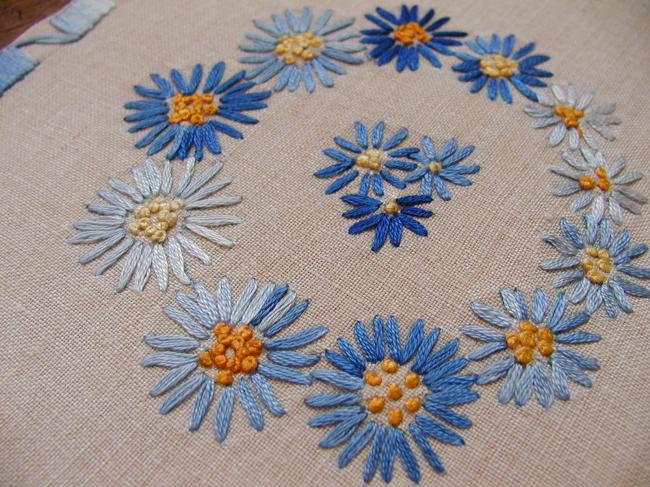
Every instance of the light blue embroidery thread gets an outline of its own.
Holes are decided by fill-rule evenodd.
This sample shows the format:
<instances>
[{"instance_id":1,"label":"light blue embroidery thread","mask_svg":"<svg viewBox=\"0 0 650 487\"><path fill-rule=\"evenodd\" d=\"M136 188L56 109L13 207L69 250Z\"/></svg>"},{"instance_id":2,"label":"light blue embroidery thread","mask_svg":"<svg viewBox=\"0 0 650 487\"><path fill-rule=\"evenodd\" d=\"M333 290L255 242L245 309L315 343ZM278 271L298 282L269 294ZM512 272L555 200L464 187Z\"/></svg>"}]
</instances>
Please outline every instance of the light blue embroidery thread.
<instances>
[{"instance_id":1,"label":"light blue embroidery thread","mask_svg":"<svg viewBox=\"0 0 650 487\"><path fill-rule=\"evenodd\" d=\"M452 445L464 445L464 440L451 427L465 429L471 427L471 421L464 415L455 411L455 407L473 402L480 396L470 389L476 380L476 375L459 375L469 361L462 357L454 357L458 347L458 339L454 339L436 349L440 331L437 327L426 334L422 320L416 320L410 328L405 339L401 340L397 320L391 315L385 322L379 317L373 318L371 333L360 321L355 325L354 331L357 347L341 337L337 341L339 351L328 350L325 355L334 368L317 369L312 372L313 377L333 388L335 392L321 392L305 397L305 405L326 410L310 419L309 426L319 428L334 426L320 441L321 448L343 447L338 460L339 468L343 468L364 449L368 449L363 476L364 482L370 482L378 468L385 483L392 481L394 461L397 455L406 474L413 482L418 482L421 476L420 468L401 423L405 422L412 439L418 445L424 458L436 472L445 472L442 463L429 444L429 439ZM382 414L388 408L385 419Z\"/></svg>"},{"instance_id":2,"label":"light blue embroidery thread","mask_svg":"<svg viewBox=\"0 0 650 487\"><path fill-rule=\"evenodd\" d=\"M77 41L90 30L115 6L111 0L74 0L50 19L49 23L62 33L31 37L13 43L6 48L0 51L0 96L15 83L23 78L38 65L38 60L19 49L34 44L64 44Z\"/></svg>"},{"instance_id":3,"label":"light blue embroidery thread","mask_svg":"<svg viewBox=\"0 0 650 487\"><path fill-rule=\"evenodd\" d=\"M564 293L559 293L549 304L549 298L540 288L535 291L531 304L527 306L521 293L517 288L512 292L502 288L501 297L507 316L496 309L479 302L471 303L470 308L477 317L497 328L486 328L475 326L466 326L461 329L465 335L485 343L466 355L469 360L482 360L495 354L501 354L501 358L485 367L478 375L477 384L488 384L505 377L497 396L499 402L506 404L513 399L517 406L524 406L534 392L538 403L545 408L551 407L554 397L567 401L570 397L567 378L585 387L591 387L591 381L584 371L599 369L597 359L585 356L564 345L585 344L599 341L601 337L595 333L574 330L589 321L589 314L583 311L576 314L565 316L567 301ZM541 337L550 335L551 339L547 343L551 348L543 344Z\"/></svg>"},{"instance_id":4,"label":"light blue embroidery thread","mask_svg":"<svg viewBox=\"0 0 650 487\"><path fill-rule=\"evenodd\" d=\"M273 416L282 416L286 412L273 391L268 379L304 385L312 383L309 375L297 369L313 365L319 360L320 355L299 352L295 350L311 344L328 332L324 326L317 326L278 336L283 330L297 320L309 304L308 299L296 303L296 293L287 287L269 283L260 287L254 278L247 281L237 300L231 294L230 282L225 278L220 278L214 298L199 282L192 282L195 296L189 296L177 291L176 298L183 311L165 307L164 312L189 335L162 335L145 337L145 342L157 351L146 356L140 364L144 367L158 366L171 369L148 391L152 397L168 393L160 407L160 414L165 414L195 394L189 422L189 431L197 431L208 412L215 395L219 395L214 412L213 429L217 442L223 442L227 436L235 400L240 404L253 428L260 432L264 425L263 405ZM251 347L260 346L255 368L245 369L245 363L250 354L241 360L240 369L229 376L222 374L230 369L215 361L222 350L214 347L225 343L234 351L229 360L234 360L242 346L250 353ZM210 335L213 331L216 339L212 345L203 343ZM214 378L209 374L211 369L216 371ZM241 340L237 346L234 340Z\"/></svg>"}]
</instances>

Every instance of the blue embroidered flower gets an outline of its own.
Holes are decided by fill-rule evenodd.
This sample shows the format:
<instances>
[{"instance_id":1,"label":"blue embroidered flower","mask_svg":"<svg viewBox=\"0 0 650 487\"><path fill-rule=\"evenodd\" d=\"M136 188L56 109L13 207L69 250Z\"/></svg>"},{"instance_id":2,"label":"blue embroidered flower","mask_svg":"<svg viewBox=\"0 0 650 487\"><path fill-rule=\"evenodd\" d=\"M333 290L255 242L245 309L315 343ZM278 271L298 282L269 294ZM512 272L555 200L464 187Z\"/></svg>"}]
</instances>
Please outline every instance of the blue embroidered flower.
<instances>
[{"instance_id":1,"label":"blue embroidered flower","mask_svg":"<svg viewBox=\"0 0 650 487\"><path fill-rule=\"evenodd\" d=\"M518 91L527 98L533 101L538 102L537 94L529 87L544 87L548 85L538 78L552 77L552 73L539 69L538 65L549 60L547 55L529 55L534 50L535 44L531 42L518 49L513 53L516 39L514 35L509 35L502 40L494 33L490 41L480 36L476 37L475 42L469 41L465 44L477 54L461 53L455 53L463 62L452 66L452 70L463 73L458 79L463 82L472 82L469 92L474 93L479 91L487 84L488 97L492 100L496 100L499 95L507 103L512 103L512 96L507 81Z\"/></svg>"},{"instance_id":2,"label":"blue embroidered flower","mask_svg":"<svg viewBox=\"0 0 650 487\"><path fill-rule=\"evenodd\" d=\"M351 54L365 50L363 46L345 41L359 37L355 32L340 32L354 23L355 19L351 17L329 22L333 12L327 9L312 23L312 10L305 6L299 18L287 9L283 15L272 15L273 25L257 19L252 22L267 35L249 34L245 35L253 44L241 45L240 49L254 54L240 58L240 62L258 65L248 71L246 77L260 84L269 80L277 75L278 77L273 89L278 92L287 87L290 92L296 91L302 81L307 92L312 93L316 87L314 76L326 87L331 87L334 83L327 71L340 75L346 74L346 70L335 61L351 64L360 64L364 60Z\"/></svg>"},{"instance_id":3,"label":"blue embroidered flower","mask_svg":"<svg viewBox=\"0 0 650 487\"><path fill-rule=\"evenodd\" d=\"M410 195L384 201L359 194L340 197L345 202L355 207L343 213L343 217L352 218L367 217L353 224L348 230L349 234L354 235L375 228L375 234L371 249L376 253L383 245L389 236L391 244L397 248L400 244L404 227L419 236L427 236L428 232L424 226L413 218L428 218L433 215L432 211L416 207L432 201L431 197L424 195Z\"/></svg>"},{"instance_id":4,"label":"blue embroidered flower","mask_svg":"<svg viewBox=\"0 0 650 487\"><path fill-rule=\"evenodd\" d=\"M376 45L367 55L375 60L378 65L387 64L397 57L395 68L398 72L402 72L407 65L412 72L419 68L419 56L423 57L435 67L439 69L442 65L436 54L451 55L455 53L447 46L459 46L463 44L454 38L465 37L468 33L460 31L443 31L437 30L449 22L450 17L444 17L434 20L434 10L430 9L421 19L418 13L418 6L408 7L402 4L399 17L382 8L378 7L376 11L379 17L367 13L366 18L375 24L379 28L367 29L360 31L364 36L361 43Z\"/></svg>"},{"instance_id":5,"label":"blue embroidered flower","mask_svg":"<svg viewBox=\"0 0 650 487\"><path fill-rule=\"evenodd\" d=\"M363 476L366 483L372 479L378 467L385 482L391 482L395 457L399 457L403 470L414 483L420 480L420 468L407 435L419 448L422 456L435 471L441 473L445 470L443 464L429 443L429 439L452 445L464 445L463 438L450 427L465 429L472 425L468 417L456 411L454 407L475 402L480 396L470 389L476 380L476 375L459 375L469 362L465 357L454 357L460 342L456 337L434 351L441 330L437 327L425 335L424 324L420 319L412 325L402 347L396 318L390 316L384 324L378 316L373 319L372 339L361 321L355 325L354 334L359 351L347 340L340 338L336 341L341 352L326 351L326 357L335 368L316 369L311 373L314 378L334 387L337 392L324 392L308 396L304 403L313 408L334 408L313 417L309 422L310 427L334 426L320 442L321 448L332 448L345 444L338 460L339 469L347 466L355 456L369 446Z\"/></svg>"},{"instance_id":6,"label":"blue embroidered flower","mask_svg":"<svg viewBox=\"0 0 650 487\"><path fill-rule=\"evenodd\" d=\"M572 284L567 296L573 304L579 303L586 299L586 311L591 315L603 304L607 315L612 318L616 318L619 308L629 314L633 311L626 295L650 299L650 290L626 279L623 275L643 279L650 279L650 269L633 265L632 261L646 253L649 247L645 244L637 244L630 246L630 234L625 228L614 235L612 221L604 218L600 223L590 214L583 215L584 231L580 230L565 218L560 220L561 237L543 233L541 239L555 248L563 256L541 262L540 267L545 270L567 270L553 281L553 287L559 288Z\"/></svg>"},{"instance_id":7,"label":"blue embroidered flower","mask_svg":"<svg viewBox=\"0 0 650 487\"><path fill-rule=\"evenodd\" d=\"M524 406L534 391L538 403L545 408L550 408L555 397L563 400L571 399L567 378L587 388L591 387L591 381L584 371L599 369L598 360L583 355L564 345L585 344L599 341L601 337L597 334L573 330L589 320L589 316L585 311L565 317L566 303L565 293L559 293L550 305L546 294L541 289L536 289L529 309L520 291L516 289L512 292L502 288L501 297L508 316L491 307L475 301L469 306L480 319L498 328L498 330L476 326L466 326L461 329L465 335L486 343L467 354L469 360L481 360L498 353L502 358L485 367L478 377L477 384L488 384L506 376L497 396L500 403L506 404L513 398L517 406Z\"/></svg>"},{"instance_id":8,"label":"blue embroidered flower","mask_svg":"<svg viewBox=\"0 0 650 487\"><path fill-rule=\"evenodd\" d=\"M273 416L281 416L286 413L272 389L268 379L304 385L311 384L311 378L296 368L313 365L320 359L319 355L294 351L317 340L328 331L324 326L317 326L281 336L277 335L296 320L308 306L308 299L295 304L296 293L286 285L266 284L259 287L255 279L248 280L238 300L231 299L231 288L228 279L221 278L214 298L200 283L192 282L196 297L176 292L176 298L183 311L167 306L162 311L190 336L166 335L145 336L145 342L157 351L146 356L141 363L142 367L156 366L171 369L149 391L150 396L157 396L170 392L160 406L160 414L166 414L195 393L196 397L191 411L189 430L194 431L199 428L219 390L213 422L213 429L218 442L224 441L227 435L236 396L246 415L251 426L258 431L263 430L264 416L260 401Z\"/></svg>"},{"instance_id":9,"label":"blue embroidered flower","mask_svg":"<svg viewBox=\"0 0 650 487\"><path fill-rule=\"evenodd\" d=\"M422 151L408 155L410 158L418 162L418 166L403 179L408 183L420 180L420 192L432 197L434 188L438 195L445 201L451 200L451 196L446 183L450 183L462 186L467 186L472 184L471 180L463 175L474 174L480 170L479 166L474 164L468 165L458 164L473 152L475 147L471 145L466 146L459 149L455 139L449 140L437 153L430 137L426 136L421 139Z\"/></svg>"},{"instance_id":10,"label":"blue embroidered flower","mask_svg":"<svg viewBox=\"0 0 650 487\"><path fill-rule=\"evenodd\" d=\"M419 151L414 147L396 148L407 138L408 132L407 128L402 128L393 135L382 145L385 125L382 120L373 127L369 140L367 127L360 122L355 122L356 144L348 140L338 136L334 138L334 143L352 155L333 148L325 149L324 154L336 162L314 173L315 177L326 178L338 176L326 189L325 194L331 194L344 187L357 178L360 170L364 171L359 187L359 194L367 195L371 186L375 195L384 196L382 179L397 188L402 189L407 186L401 180L390 173L388 169L398 169L407 170L412 169L416 166L411 162L398 159Z\"/></svg>"},{"instance_id":11,"label":"blue embroidered flower","mask_svg":"<svg viewBox=\"0 0 650 487\"><path fill-rule=\"evenodd\" d=\"M126 122L137 122L129 128L129 133L147 129L148 133L134 144L138 149L148 146L147 155L155 154L171 143L171 147L165 156L168 159L184 159L193 153L194 159L201 161L204 147L214 154L221 154L221 146L216 135L217 131L235 139L243 139L243 134L229 123L218 121L216 117L231 121L248 124L256 124L258 120L242 112L266 108L267 104L260 102L270 96L270 91L248 92L255 84L251 82L243 82L245 72L241 71L222 81L225 69L224 61L213 66L205 80L203 88L199 90L203 69L200 64L195 65L189 81L178 71L173 69L170 74L171 83L163 77L156 73L149 75L157 87L149 88L138 85L134 86L135 93L147 99L128 102L123 107L134 111L123 118ZM217 101L215 95L219 96Z\"/></svg>"}]
</instances>

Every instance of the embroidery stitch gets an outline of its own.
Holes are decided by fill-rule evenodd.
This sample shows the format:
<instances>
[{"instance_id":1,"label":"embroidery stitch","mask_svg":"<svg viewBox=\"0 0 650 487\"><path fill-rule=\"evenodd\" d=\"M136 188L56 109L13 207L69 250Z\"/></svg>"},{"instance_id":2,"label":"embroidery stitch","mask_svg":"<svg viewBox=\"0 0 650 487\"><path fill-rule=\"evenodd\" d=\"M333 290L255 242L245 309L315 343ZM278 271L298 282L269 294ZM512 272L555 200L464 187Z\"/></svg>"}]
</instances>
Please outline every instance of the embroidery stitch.
<instances>
[{"instance_id":1,"label":"embroidery stitch","mask_svg":"<svg viewBox=\"0 0 650 487\"><path fill-rule=\"evenodd\" d=\"M551 88L552 97L544 93L536 92L540 106L528 105L523 111L535 119L530 125L534 128L554 127L549 133L547 139L549 146L558 146L568 134L568 145L571 150L577 150L582 139L591 149L598 149L598 144L594 132L600 135L608 141L614 140L615 136L608 127L610 125L621 124L621 119L610 115L615 111L615 104L610 104L594 107L589 106L595 94L594 92L586 92L579 97L575 86L569 82L566 94L558 84L552 83Z\"/></svg>"},{"instance_id":2,"label":"embroidery stitch","mask_svg":"<svg viewBox=\"0 0 650 487\"><path fill-rule=\"evenodd\" d=\"M188 235L189 231L222 247L231 248L235 243L208 227L240 224L242 220L236 216L200 211L237 204L242 200L239 196L214 197L216 193L231 183L233 178L228 177L212 181L224 165L220 162L211 163L200 175L193 177L195 161L192 157L186 161L186 169L175 186L172 177L172 164L166 160L161 171L152 160L145 161L143 169L131 167L135 188L116 178L108 178L112 190L100 189L97 194L105 203L90 203L87 208L96 218L76 222L72 226L80 232L68 240L69 244L84 244L99 242L95 247L80 257L80 263L86 264L105 255L95 268L93 274L100 275L120 260L124 261L116 287L120 292L130 283L136 291L143 291L153 269L160 290L165 291L168 284L168 267L183 285L191 282L186 272L183 250L207 265L211 259Z\"/></svg>"},{"instance_id":3,"label":"embroidery stitch","mask_svg":"<svg viewBox=\"0 0 650 487\"><path fill-rule=\"evenodd\" d=\"M456 140L452 138L436 152L432 139L426 136L421 139L421 151L409 155L410 159L417 161L418 166L403 179L407 183L414 182L420 180L420 193L432 197L434 188L439 197L446 201L451 200L451 195L447 187L447 183L463 186L472 185L471 180L465 175L476 174L481 168L475 164L461 166L460 162L473 153L475 147L471 145L465 146L459 149Z\"/></svg>"},{"instance_id":4,"label":"embroidery stitch","mask_svg":"<svg viewBox=\"0 0 650 487\"><path fill-rule=\"evenodd\" d=\"M363 171L359 186L358 194L367 195L371 187L374 195L383 196L384 192L382 180L399 189L407 187L402 180L391 174L390 169L396 169L407 170L416 167L413 163L399 158L406 157L418 151L417 147L399 147L408 135L408 130L404 128L400 129L383 143L385 123L379 120L370 132L362 122L355 122L356 143L338 136L334 138L334 142L346 152L331 147L322 152L336 163L314 172L315 177L323 178L338 177L325 189L325 194L331 194L345 187L357 178L361 171Z\"/></svg>"},{"instance_id":5,"label":"embroidery stitch","mask_svg":"<svg viewBox=\"0 0 650 487\"><path fill-rule=\"evenodd\" d=\"M214 298L200 283L193 282L194 297L177 291L176 298L183 311L168 307L163 308L164 313L190 336L169 335L147 336L143 340L157 351L146 356L141 363L142 367L156 366L171 369L148 391L152 397L168 393L160 408L160 414L166 414L198 391L190 414L189 431L198 430L219 390L221 394L216 403L213 425L216 440L220 443L226 439L236 396L252 427L259 432L264 428L264 415L260 402L273 416L283 416L286 412L273 391L268 379L303 385L311 384L311 377L297 369L315 364L321 355L294 351L316 341L328 331L324 326L317 326L288 334L278 335L300 317L309 304L308 299L296 303L296 293L287 286L269 283L259 287L255 279L248 280L238 299L231 298L231 284L225 277L219 280Z\"/></svg>"},{"instance_id":6,"label":"embroidery stitch","mask_svg":"<svg viewBox=\"0 0 650 487\"><path fill-rule=\"evenodd\" d=\"M560 270L564 272L553 281L553 287L559 288L572 284L571 288L568 292L568 299L575 304L586 301L586 311L590 314L595 313L602 304L609 318L616 318L619 308L629 314L633 311L626 295L650 299L650 290L626 279L627 276L642 279L650 279L650 269L631 264L633 260L645 254L649 247L644 244L630 245L630 236L628 230L624 229L614 234L611 221L605 218L599 223L592 215L584 214L583 219L584 230L581 230L565 218L560 220L561 237L543 233L540 238L560 253L561 257L540 262L540 268L549 271Z\"/></svg>"},{"instance_id":7,"label":"embroidery stitch","mask_svg":"<svg viewBox=\"0 0 650 487\"><path fill-rule=\"evenodd\" d=\"M581 159L566 151L562 152L562 158L571 166L571 170L556 166L550 166L549 171L569 180L552 189L552 193L556 196L566 196L578 193L570 205L571 211L576 212L590 205L590 211L596 220L600 221L607 213L615 223L622 224L624 220L623 215L623 209L635 214L640 214L639 205L647 203L647 199L640 193L628 187L643 177L642 173L637 171L625 172L626 160L621 156L610 164L601 152L592 152L588 147L580 147Z\"/></svg>"},{"instance_id":8,"label":"embroidery stitch","mask_svg":"<svg viewBox=\"0 0 650 487\"><path fill-rule=\"evenodd\" d=\"M470 308L477 317L500 330L471 325L463 327L462 332L469 337L485 343L468 354L467 359L478 361L499 353L502 358L489 364L478 375L477 384L485 385L505 377L497 395L498 401L506 405L512 398L517 406L524 406L534 391L538 403L544 408L550 408L555 398L569 401L570 395L567 378L587 388L591 387L591 380L583 371L599 369L598 360L583 355L563 345L593 343L602 339L599 335L584 331L573 331L589 320L589 314L583 311L576 314L565 316L566 298L564 293L558 293L549 307L549 297L540 289L535 290L531 304L527 306L520 291L501 289L501 298L508 315L502 314L499 310L478 302L472 302Z\"/></svg>"},{"instance_id":9,"label":"embroidery stitch","mask_svg":"<svg viewBox=\"0 0 650 487\"><path fill-rule=\"evenodd\" d=\"M444 31L438 30L449 22L450 17L441 17L434 21L434 10L430 8L423 17L419 17L417 5L411 7L402 4L399 17L380 7L376 8L378 17L368 13L364 16L374 24L375 28L362 30L363 38L360 42L376 46L367 54L369 58L374 58L379 66L386 64L397 58L395 65L397 71L402 72L407 65L412 72L419 68L419 57L421 56L431 63L435 68L441 68L442 64L437 55L451 56L455 53L448 47L463 45L458 39L466 36L467 32L457 31Z\"/></svg>"},{"instance_id":10,"label":"embroidery stitch","mask_svg":"<svg viewBox=\"0 0 650 487\"><path fill-rule=\"evenodd\" d=\"M355 207L341 214L347 218L356 218L365 217L349 227L348 234L353 235L375 228L375 234L371 248L372 252L378 252L389 237L392 245L397 248L401 243L403 227L420 236L427 236L428 232L424 226L414 219L417 218L428 218L434 215L432 211L417 207L432 201L431 197L424 195L411 195L395 198L375 199L361 194L341 196L342 201Z\"/></svg>"},{"instance_id":11,"label":"embroidery stitch","mask_svg":"<svg viewBox=\"0 0 650 487\"><path fill-rule=\"evenodd\" d=\"M171 83L163 77L155 73L150 76L156 87L149 88L138 85L134 86L134 91L146 100L130 101L123 106L128 110L135 110L124 117L126 122L136 122L127 130L132 133L147 129L147 133L134 144L138 148L148 147L147 155L152 156L170 144L172 145L164 158L171 159L184 159L191 155L199 162L203 157L204 147L213 154L220 154L222 149L216 133L221 133L231 138L242 139L244 135L229 123L218 121L217 117L233 122L248 124L256 124L258 120L242 112L262 109L268 106L261 101L271 96L269 91L250 92L255 83L243 81L246 72L240 71L223 81L225 62L219 62L213 66L205 79L202 90L198 91L203 75L203 66L196 64L188 81L176 68L170 72Z\"/></svg>"},{"instance_id":12,"label":"embroidery stitch","mask_svg":"<svg viewBox=\"0 0 650 487\"><path fill-rule=\"evenodd\" d=\"M507 81L524 96L534 102L538 101L537 93L529 87L547 87L546 83L538 79L554 76L551 72L541 70L537 66L549 60L550 56L542 55L531 55L536 45L531 42L514 51L516 39L515 35L508 35L503 40L496 34L492 34L490 41L480 36L475 37L475 41L464 42L475 54L460 52L454 54L464 62L452 66L453 71L464 73L457 78L463 82L473 82L469 89L470 93L475 93L479 91L486 85L489 99L493 101L500 96L507 103L512 103L512 97Z\"/></svg>"},{"instance_id":13,"label":"embroidery stitch","mask_svg":"<svg viewBox=\"0 0 650 487\"><path fill-rule=\"evenodd\" d=\"M331 87L334 83L328 72L343 76L347 71L338 63L359 64L364 61L352 54L365 50L364 46L346 41L359 37L356 33L342 30L352 25L356 19L351 17L330 21L333 11L326 10L312 23L312 12L310 8L304 7L299 17L289 10L284 11L284 15L272 15L273 24L255 19L253 24L267 35L247 34L246 38L254 43L247 45L240 45L240 49L254 54L241 57L239 62L258 65L247 71L246 77L261 85L277 75L273 89L281 92L286 86L290 92L295 92L302 81L308 94L316 88L315 77L326 87Z\"/></svg>"},{"instance_id":14,"label":"embroidery stitch","mask_svg":"<svg viewBox=\"0 0 650 487\"><path fill-rule=\"evenodd\" d=\"M338 461L339 469L347 466L353 458L370 445L364 468L364 482L370 482L378 467L385 482L392 481L394 460L398 457L407 476L415 483L420 480L420 468L407 436L407 429L424 458L435 471L442 473L446 469L429 443L429 438L450 445L464 445L464 439L450 427L465 429L471 426L469 418L455 411L455 407L476 401L480 395L470 389L476 380L476 375L459 375L469 362L465 357L454 357L459 343L457 337L435 350L441 329L435 328L425 335L424 323L417 319L410 328L406 338L402 343L396 318L391 316L384 322L377 315L372 322L372 339L363 323L357 322L353 330L358 349L343 337L337 340L338 352L329 350L324 353L333 368L316 369L312 373L312 377L331 386L337 391L319 393L308 396L304 402L310 407L328 409L309 420L310 427L335 426L322 439L319 445L323 448L333 448L345 444Z\"/></svg>"}]
</instances>

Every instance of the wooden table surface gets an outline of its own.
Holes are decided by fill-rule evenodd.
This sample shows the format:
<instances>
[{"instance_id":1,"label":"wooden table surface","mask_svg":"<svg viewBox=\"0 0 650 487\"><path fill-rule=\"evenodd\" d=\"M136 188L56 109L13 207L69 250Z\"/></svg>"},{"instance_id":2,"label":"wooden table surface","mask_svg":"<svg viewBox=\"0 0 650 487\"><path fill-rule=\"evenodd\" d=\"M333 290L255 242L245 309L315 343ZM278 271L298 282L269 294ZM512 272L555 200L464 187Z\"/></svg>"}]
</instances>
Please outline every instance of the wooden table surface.
<instances>
[{"instance_id":1,"label":"wooden table surface","mask_svg":"<svg viewBox=\"0 0 650 487\"><path fill-rule=\"evenodd\" d=\"M70 0L0 0L0 48L5 47L33 24L62 8Z\"/></svg>"}]
</instances>

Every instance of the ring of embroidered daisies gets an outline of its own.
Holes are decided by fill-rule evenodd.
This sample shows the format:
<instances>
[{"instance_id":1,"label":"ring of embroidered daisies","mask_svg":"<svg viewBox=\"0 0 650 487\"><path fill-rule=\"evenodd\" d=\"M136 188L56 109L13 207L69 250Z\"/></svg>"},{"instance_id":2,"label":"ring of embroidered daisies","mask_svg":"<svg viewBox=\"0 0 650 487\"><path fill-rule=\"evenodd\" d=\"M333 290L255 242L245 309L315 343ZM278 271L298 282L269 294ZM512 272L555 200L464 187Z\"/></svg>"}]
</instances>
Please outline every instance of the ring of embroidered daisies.
<instances>
[{"instance_id":1,"label":"ring of embroidered daisies","mask_svg":"<svg viewBox=\"0 0 650 487\"><path fill-rule=\"evenodd\" d=\"M192 396L196 397L191 407L189 430L196 431L207 414L214 398L218 395L213 418L213 429L217 442L226 440L236 397L254 430L261 431L264 425L263 405L273 416L282 416L286 412L273 391L268 379L302 385L311 384L311 378L299 369L313 365L320 359L320 354L295 351L311 344L328 332L324 326L316 326L289 333L285 332L301 315L308 306L309 300L296 301L296 293L287 286L270 283L259 285L255 279L248 280L238 298L232 296L230 281L221 277L214 297L201 283L193 282L194 297L177 291L176 299L182 310L171 307L163 307L164 314L184 330L185 335L148 335L143 340L157 351L146 356L140 364L144 367L158 367L170 369L149 391L150 396L158 396L168 393L159 410L161 414L166 414Z\"/></svg>"},{"instance_id":2,"label":"ring of embroidered daisies","mask_svg":"<svg viewBox=\"0 0 650 487\"><path fill-rule=\"evenodd\" d=\"M123 107L135 111L123 117L126 122L135 122L127 131L135 132L147 129L147 133L134 144L138 149L148 146L147 155L154 155L171 143L171 147L164 157L168 159L184 159L191 154L198 161L202 160L205 148L213 154L220 154L222 149L216 133L221 133L231 138L242 139L244 134L232 126L230 122L254 124L259 121L243 112L266 108L266 104L261 101L271 96L269 91L250 92L255 83L244 81L245 71L240 71L224 80L225 62L220 62L213 65L204 81L203 88L199 89L203 74L203 67L199 64L195 65L188 81L177 69L170 70L171 83L160 75L155 73L150 76L156 87L149 88L138 85L134 86L134 92L146 99L127 102ZM218 118L225 120L229 123L221 122Z\"/></svg>"},{"instance_id":3,"label":"ring of embroidered daisies","mask_svg":"<svg viewBox=\"0 0 650 487\"><path fill-rule=\"evenodd\" d=\"M497 329L477 326L466 326L461 329L464 334L485 344L475 349L467 355L468 359L478 361L496 354L500 358L488 365L478 375L477 384L485 385L506 377L497 394L498 401L504 405L514 398L516 406L525 406L534 391L538 403L544 408L550 408L555 397L567 401L570 397L567 378L585 387L591 387L591 381L584 371L599 369L597 359L585 356L568 346L597 342L602 338L594 333L574 330L589 321L590 315L583 310L576 314L565 316L567 301L564 293L559 293L549 304L549 297L540 289L535 290L531 304L527 306L521 292L517 289L512 292L504 288L500 292L503 305L507 313L479 302L472 302L470 308L478 318Z\"/></svg>"},{"instance_id":4,"label":"ring of embroidered daisies","mask_svg":"<svg viewBox=\"0 0 650 487\"><path fill-rule=\"evenodd\" d=\"M209 227L240 224L242 220L237 216L218 213L212 209L237 204L242 200L240 196L219 196L215 195L232 182L231 176L214 180L224 164L217 161L206 167L200 175L194 177L195 159L189 158L185 163L185 169L178 181L174 183L172 164L165 160L161 171L156 163L149 159L144 162L142 169L135 166L130 168L135 187L113 176L107 180L111 189L100 189L95 193L105 202L88 204L87 209L96 218L74 222L73 227L80 232L67 241L71 244L98 244L79 258L80 264L87 264L104 255L93 271L93 275L100 275L119 261L124 261L116 285L117 291L122 291L130 283L134 290L143 291L153 270L160 290L165 291L168 285L169 269L183 285L190 283L183 254L185 252L207 266L210 262L210 256L196 244L190 234L197 235L223 248L231 248L235 243Z\"/></svg>"},{"instance_id":5,"label":"ring of embroidered daisies","mask_svg":"<svg viewBox=\"0 0 650 487\"><path fill-rule=\"evenodd\" d=\"M464 445L462 437L451 428L465 429L471 426L470 419L455 410L457 406L468 404L478 399L479 395L471 389L477 377L473 374L465 375L459 374L470 361L463 357L454 357L460 341L456 338L436 348L441 330L437 327L426 333L424 324L420 319L413 322L402 345L397 320L391 315L385 322L377 316L372 319L372 331L368 332L364 324L358 321L353 329L357 347L342 337L337 340L339 351L326 350L326 358L334 368L316 368L311 375L328 386L331 391L309 395L304 401L308 406L328 410L313 417L309 422L310 427L333 427L320 442L321 448L333 448L345 444L338 461L339 469L347 466L356 455L369 446L363 477L366 483L372 479L378 467L385 482L391 482L395 457L399 457L404 471L412 481L419 482L420 468L407 435L419 448L423 458L437 472L444 473L444 466L428 441L433 440L450 445Z\"/></svg>"},{"instance_id":6,"label":"ring of embroidered daisies","mask_svg":"<svg viewBox=\"0 0 650 487\"><path fill-rule=\"evenodd\" d=\"M359 64L364 60L352 54L365 50L363 45L347 42L360 36L356 33L342 30L352 25L355 20L352 16L330 22L333 10L326 10L320 14L312 24L313 16L311 9L305 6L299 16L287 9L283 15L272 15L273 24L257 19L253 20L254 25L266 35L247 34L246 38L254 44L241 45L240 49L254 54L241 57L239 62L257 65L246 72L247 79L253 79L255 83L262 84L277 76L273 89L278 92L287 87L290 92L295 92L302 81L307 92L312 93L316 86L315 78L325 87L331 87L334 83L328 72L340 75L346 74L346 70L338 63Z\"/></svg>"}]
</instances>

